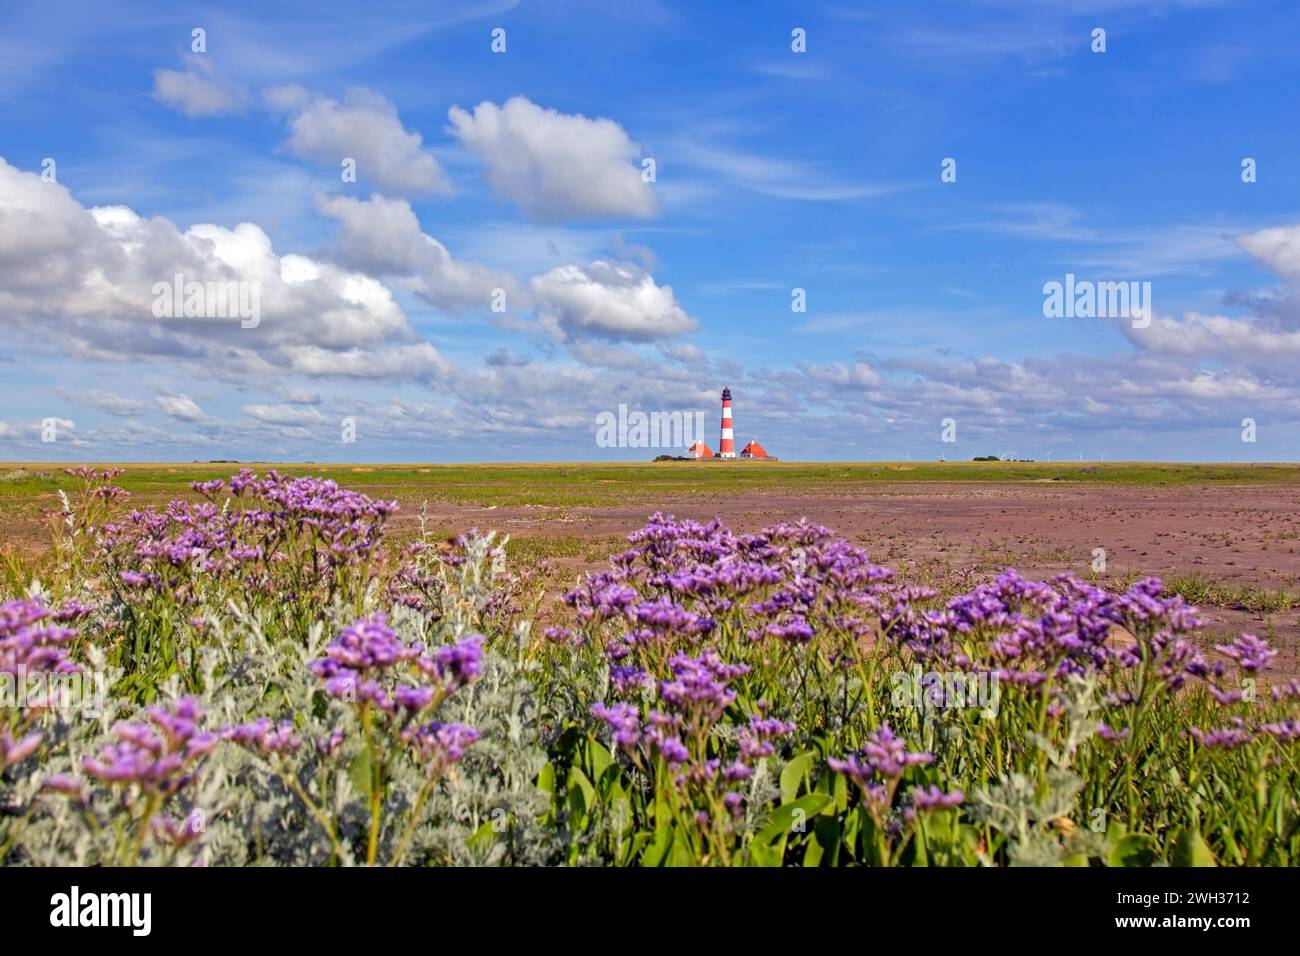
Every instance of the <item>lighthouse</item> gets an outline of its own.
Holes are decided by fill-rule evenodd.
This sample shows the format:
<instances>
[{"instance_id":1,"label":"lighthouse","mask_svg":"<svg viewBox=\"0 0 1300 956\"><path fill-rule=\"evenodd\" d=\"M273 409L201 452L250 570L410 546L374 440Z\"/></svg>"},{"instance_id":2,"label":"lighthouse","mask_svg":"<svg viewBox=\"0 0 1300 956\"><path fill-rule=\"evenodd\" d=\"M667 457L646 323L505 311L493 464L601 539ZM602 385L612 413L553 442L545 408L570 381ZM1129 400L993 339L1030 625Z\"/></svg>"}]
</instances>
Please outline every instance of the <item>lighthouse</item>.
<instances>
[{"instance_id":1,"label":"lighthouse","mask_svg":"<svg viewBox=\"0 0 1300 956\"><path fill-rule=\"evenodd\" d=\"M718 457L724 459L732 459L736 457L734 449L734 439L731 404L731 393L729 387L724 386L721 397L722 401L721 433Z\"/></svg>"}]
</instances>

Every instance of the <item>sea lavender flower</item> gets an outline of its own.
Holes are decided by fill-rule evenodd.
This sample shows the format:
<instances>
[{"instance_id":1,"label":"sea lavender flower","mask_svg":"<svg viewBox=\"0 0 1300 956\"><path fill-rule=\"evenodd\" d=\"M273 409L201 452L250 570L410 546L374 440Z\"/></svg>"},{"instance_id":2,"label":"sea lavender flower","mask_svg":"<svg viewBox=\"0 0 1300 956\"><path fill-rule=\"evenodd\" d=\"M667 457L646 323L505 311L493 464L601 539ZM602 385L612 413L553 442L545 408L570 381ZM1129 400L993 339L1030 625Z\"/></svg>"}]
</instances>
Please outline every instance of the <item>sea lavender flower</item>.
<instances>
[{"instance_id":1,"label":"sea lavender flower","mask_svg":"<svg viewBox=\"0 0 1300 956\"><path fill-rule=\"evenodd\" d=\"M166 796L177 792L193 781L199 762L219 741L218 735L200 731L198 726L203 714L196 702L189 698L184 698L169 706L154 706L146 710L147 721L118 723L113 729L118 742L101 749L97 756L83 761L83 768L87 775L112 785L137 786L146 791Z\"/></svg>"},{"instance_id":2,"label":"sea lavender flower","mask_svg":"<svg viewBox=\"0 0 1300 956\"><path fill-rule=\"evenodd\" d=\"M159 842L175 847L184 847L200 839L206 830L204 813L196 809L189 814L182 820L178 821L169 817L161 816L154 817L151 821L151 828L155 837Z\"/></svg>"},{"instance_id":3,"label":"sea lavender flower","mask_svg":"<svg viewBox=\"0 0 1300 956\"><path fill-rule=\"evenodd\" d=\"M43 732L33 732L19 739L15 740L8 731L0 732L0 772L8 767L13 766L35 753L39 748L44 738Z\"/></svg>"},{"instance_id":4,"label":"sea lavender flower","mask_svg":"<svg viewBox=\"0 0 1300 956\"><path fill-rule=\"evenodd\" d=\"M327 646L325 658L312 663L313 670L321 677L331 677L344 671L361 672L389 667L402 661L413 659L419 655L421 648L405 646L388 625L384 612L377 612L369 618L355 621L341 632L338 637Z\"/></svg>"},{"instance_id":5,"label":"sea lavender flower","mask_svg":"<svg viewBox=\"0 0 1300 956\"><path fill-rule=\"evenodd\" d=\"M911 788L912 807L917 811L921 811L950 808L958 806L964 802L965 796L962 791L956 790L949 793L943 793L937 785L926 787Z\"/></svg>"},{"instance_id":6,"label":"sea lavender flower","mask_svg":"<svg viewBox=\"0 0 1300 956\"><path fill-rule=\"evenodd\" d=\"M1261 725L1258 729L1282 743L1290 743L1300 739L1300 719L1290 718L1284 721Z\"/></svg>"},{"instance_id":7,"label":"sea lavender flower","mask_svg":"<svg viewBox=\"0 0 1300 956\"><path fill-rule=\"evenodd\" d=\"M641 691L648 687L653 687L653 680L645 670L634 665L615 665L610 668L610 682L615 695L624 696Z\"/></svg>"},{"instance_id":8,"label":"sea lavender flower","mask_svg":"<svg viewBox=\"0 0 1300 956\"><path fill-rule=\"evenodd\" d=\"M794 733L798 727L792 722L784 722L777 719L752 716L747 727L742 728L738 733L738 737L741 760L747 763L753 763L774 753L775 749L773 741L777 738Z\"/></svg>"},{"instance_id":9,"label":"sea lavender flower","mask_svg":"<svg viewBox=\"0 0 1300 956\"><path fill-rule=\"evenodd\" d=\"M474 728L460 724L434 721L418 727L409 727L402 733L402 739L413 747L421 759L440 769L463 758L465 750L480 738L479 732Z\"/></svg>"},{"instance_id":10,"label":"sea lavender flower","mask_svg":"<svg viewBox=\"0 0 1300 956\"><path fill-rule=\"evenodd\" d=\"M1196 727L1190 727L1188 733L1207 749L1234 749L1249 743L1253 740L1253 736L1246 726L1241 717L1233 718L1233 726L1210 731L1204 731Z\"/></svg>"},{"instance_id":11,"label":"sea lavender flower","mask_svg":"<svg viewBox=\"0 0 1300 956\"><path fill-rule=\"evenodd\" d=\"M906 742L895 736L887 722L867 737L867 741L862 750L869 766L883 777L890 778L900 777L908 766L925 765L933 762L933 755L923 752L908 752Z\"/></svg>"},{"instance_id":12,"label":"sea lavender flower","mask_svg":"<svg viewBox=\"0 0 1300 956\"><path fill-rule=\"evenodd\" d=\"M682 724L681 715L671 715L652 710L646 716L647 727L643 736L654 752L658 753L671 766L677 766L684 763L690 759L690 752L679 736Z\"/></svg>"},{"instance_id":13,"label":"sea lavender flower","mask_svg":"<svg viewBox=\"0 0 1300 956\"><path fill-rule=\"evenodd\" d=\"M227 728L222 734L223 739L233 742L240 746L266 756L272 754L294 753L301 747L301 740L294 735L292 722L286 720L275 726L268 718L260 718L251 723Z\"/></svg>"},{"instance_id":14,"label":"sea lavender flower","mask_svg":"<svg viewBox=\"0 0 1300 956\"><path fill-rule=\"evenodd\" d=\"M0 673L17 675L23 673L76 673L81 669L71 661L65 646L77 635L75 630L61 626L58 622L59 615L39 601L32 599L23 599L0 604Z\"/></svg>"},{"instance_id":15,"label":"sea lavender flower","mask_svg":"<svg viewBox=\"0 0 1300 956\"><path fill-rule=\"evenodd\" d=\"M693 713L698 721L712 723L718 720L738 694L727 685L750 671L747 664L732 665L724 663L715 650L709 648L695 659L679 652L670 659L669 664L673 672L673 679L661 682L660 695L669 704L680 711Z\"/></svg>"},{"instance_id":16,"label":"sea lavender flower","mask_svg":"<svg viewBox=\"0 0 1300 956\"><path fill-rule=\"evenodd\" d=\"M639 710L633 705L620 702L608 707L602 703L598 703L590 709L592 715L610 725L614 732L614 740L617 746L627 749L635 747L640 742L641 732Z\"/></svg>"},{"instance_id":17,"label":"sea lavender flower","mask_svg":"<svg viewBox=\"0 0 1300 956\"><path fill-rule=\"evenodd\" d=\"M1230 645L1216 645L1216 649L1236 662L1243 671L1252 672L1263 671L1271 665L1272 660L1278 656L1278 652L1272 649L1267 641L1248 633L1243 633Z\"/></svg>"},{"instance_id":18,"label":"sea lavender flower","mask_svg":"<svg viewBox=\"0 0 1300 956\"><path fill-rule=\"evenodd\" d=\"M315 745L317 753L323 756L330 756L335 752L345 739L345 733L341 730L334 730L326 737L317 740Z\"/></svg>"},{"instance_id":19,"label":"sea lavender flower","mask_svg":"<svg viewBox=\"0 0 1300 956\"><path fill-rule=\"evenodd\" d=\"M84 801L85 795L81 782L75 777L70 774L53 774L42 782L42 788L64 794L79 802Z\"/></svg>"},{"instance_id":20,"label":"sea lavender flower","mask_svg":"<svg viewBox=\"0 0 1300 956\"><path fill-rule=\"evenodd\" d=\"M476 680L482 674L483 635L473 634L452 645L442 645L433 652L431 669L422 659L420 667L428 672L433 672L449 689L456 689Z\"/></svg>"}]
</instances>

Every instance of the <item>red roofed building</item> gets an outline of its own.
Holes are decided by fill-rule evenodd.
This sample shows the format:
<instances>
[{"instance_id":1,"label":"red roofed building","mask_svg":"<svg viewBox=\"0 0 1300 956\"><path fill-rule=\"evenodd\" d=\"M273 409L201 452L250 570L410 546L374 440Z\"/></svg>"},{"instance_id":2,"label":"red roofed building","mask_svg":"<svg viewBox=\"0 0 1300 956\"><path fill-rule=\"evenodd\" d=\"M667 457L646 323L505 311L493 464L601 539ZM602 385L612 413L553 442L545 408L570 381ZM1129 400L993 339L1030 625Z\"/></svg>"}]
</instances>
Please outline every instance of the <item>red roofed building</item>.
<instances>
[{"instance_id":1,"label":"red roofed building","mask_svg":"<svg viewBox=\"0 0 1300 956\"><path fill-rule=\"evenodd\" d=\"M769 456L765 449L759 444L757 440L751 440L740 453L740 457L748 459L767 459Z\"/></svg>"},{"instance_id":2,"label":"red roofed building","mask_svg":"<svg viewBox=\"0 0 1300 956\"><path fill-rule=\"evenodd\" d=\"M689 448L686 453L686 457L698 459L706 459L715 457L714 452L710 449L708 445L701 440L696 440Z\"/></svg>"}]
</instances>

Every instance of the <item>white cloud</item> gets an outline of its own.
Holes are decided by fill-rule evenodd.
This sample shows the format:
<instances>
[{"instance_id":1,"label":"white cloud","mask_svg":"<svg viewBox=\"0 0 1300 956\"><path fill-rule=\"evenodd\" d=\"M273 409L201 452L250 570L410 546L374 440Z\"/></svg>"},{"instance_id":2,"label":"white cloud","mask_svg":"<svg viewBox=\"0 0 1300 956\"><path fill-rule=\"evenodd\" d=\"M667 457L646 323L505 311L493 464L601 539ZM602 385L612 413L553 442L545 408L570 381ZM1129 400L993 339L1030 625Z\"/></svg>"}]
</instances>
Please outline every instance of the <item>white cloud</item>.
<instances>
[{"instance_id":1,"label":"white cloud","mask_svg":"<svg viewBox=\"0 0 1300 956\"><path fill-rule=\"evenodd\" d=\"M154 98L187 116L197 118L219 115L236 111L242 104L242 96L225 88L220 84L195 73L166 69L157 69L154 74Z\"/></svg>"},{"instance_id":2,"label":"white cloud","mask_svg":"<svg viewBox=\"0 0 1300 956\"><path fill-rule=\"evenodd\" d=\"M297 96L282 89L268 94L268 102L275 106L290 108L288 149L297 156L319 161L340 170L343 160L356 160L358 181L371 183L386 193L404 195L451 194L451 186L435 157L424 149L421 135L404 127L394 105L378 93L359 88L348 91L343 103L324 97L309 98L295 89Z\"/></svg>"},{"instance_id":3,"label":"white cloud","mask_svg":"<svg viewBox=\"0 0 1300 956\"><path fill-rule=\"evenodd\" d=\"M509 200L534 217L549 221L607 216L652 217L659 207L651 184L644 182L638 160L641 150L618 123L608 119L594 119L543 108L518 95L499 107L491 102L480 103L472 113L455 106L448 112L453 131L465 146L481 158L486 166L486 178L497 194Z\"/></svg>"},{"instance_id":4,"label":"white cloud","mask_svg":"<svg viewBox=\"0 0 1300 956\"><path fill-rule=\"evenodd\" d=\"M156 396L156 403L163 412L170 417L180 421L189 422L201 422L208 419L206 413L187 395L175 393L164 393Z\"/></svg>"},{"instance_id":5,"label":"white cloud","mask_svg":"<svg viewBox=\"0 0 1300 956\"><path fill-rule=\"evenodd\" d=\"M530 286L540 318L560 335L575 338L587 336L645 341L693 332L699 327L675 299L671 286L658 286L646 270L630 263L615 263L599 260L586 267L566 265L532 278Z\"/></svg>"},{"instance_id":6,"label":"white cloud","mask_svg":"<svg viewBox=\"0 0 1300 956\"><path fill-rule=\"evenodd\" d=\"M95 389L81 391L61 386L57 391L66 398L77 403L96 407L114 416L127 417L140 413L145 407L142 402L124 397L111 392Z\"/></svg>"},{"instance_id":7,"label":"white cloud","mask_svg":"<svg viewBox=\"0 0 1300 956\"><path fill-rule=\"evenodd\" d=\"M783 199L815 201L842 201L880 196L899 190L897 185L870 183L836 182L829 179L822 170L812 164L791 160L772 158L696 142L681 142L674 145L673 156L682 163L721 176L730 184L735 184L757 193Z\"/></svg>"},{"instance_id":8,"label":"white cloud","mask_svg":"<svg viewBox=\"0 0 1300 956\"><path fill-rule=\"evenodd\" d=\"M374 278L296 254L278 255L262 228L247 222L231 228L198 223L183 232L163 217L144 219L124 206L84 208L63 187L0 161L0 315L11 333L22 328L37 347L48 341L66 355L117 360L157 359L196 366L213 375L270 377L298 362L304 344L325 353L335 349L350 355L381 351L391 343L410 343L416 338L390 290ZM246 328L238 318L155 318L155 284L170 284L179 273L185 282L242 282L259 291L260 323Z\"/></svg>"},{"instance_id":9,"label":"white cloud","mask_svg":"<svg viewBox=\"0 0 1300 956\"><path fill-rule=\"evenodd\" d=\"M223 113L233 113L243 106L243 94L195 73L188 73L181 70L153 70L153 98L190 117L219 116Z\"/></svg>"},{"instance_id":10,"label":"white cloud","mask_svg":"<svg viewBox=\"0 0 1300 956\"><path fill-rule=\"evenodd\" d=\"M317 405L321 403L321 394L314 389L289 386L279 390L280 397L289 404L304 405Z\"/></svg>"},{"instance_id":11,"label":"white cloud","mask_svg":"<svg viewBox=\"0 0 1300 956\"><path fill-rule=\"evenodd\" d=\"M243 406L242 412L247 416L267 424L279 425L304 426L318 424L326 420L324 416L313 407L284 403L274 405L252 404Z\"/></svg>"},{"instance_id":12,"label":"white cloud","mask_svg":"<svg viewBox=\"0 0 1300 956\"><path fill-rule=\"evenodd\" d=\"M1253 257L1267 265L1277 273L1284 276L1300 276L1300 225L1285 227L1271 228L1239 236L1237 240L1238 245Z\"/></svg>"},{"instance_id":13,"label":"white cloud","mask_svg":"<svg viewBox=\"0 0 1300 956\"><path fill-rule=\"evenodd\" d=\"M511 309L524 308L514 277L506 272L453 258L443 244L422 232L417 218L407 200L391 199L375 194L367 202L343 196L317 196L316 205L318 212L341 222L341 230L336 243L335 257L344 265L372 274L411 277L414 290L428 301L441 308L490 308L494 289L502 289L506 294L505 305Z\"/></svg>"},{"instance_id":14,"label":"white cloud","mask_svg":"<svg viewBox=\"0 0 1300 956\"><path fill-rule=\"evenodd\" d=\"M303 375L316 376L335 376L352 378L431 382L447 377L454 372L454 366L439 354L430 343L419 343L379 350L356 349L344 350L330 350L308 345L289 349L292 370Z\"/></svg>"}]
</instances>

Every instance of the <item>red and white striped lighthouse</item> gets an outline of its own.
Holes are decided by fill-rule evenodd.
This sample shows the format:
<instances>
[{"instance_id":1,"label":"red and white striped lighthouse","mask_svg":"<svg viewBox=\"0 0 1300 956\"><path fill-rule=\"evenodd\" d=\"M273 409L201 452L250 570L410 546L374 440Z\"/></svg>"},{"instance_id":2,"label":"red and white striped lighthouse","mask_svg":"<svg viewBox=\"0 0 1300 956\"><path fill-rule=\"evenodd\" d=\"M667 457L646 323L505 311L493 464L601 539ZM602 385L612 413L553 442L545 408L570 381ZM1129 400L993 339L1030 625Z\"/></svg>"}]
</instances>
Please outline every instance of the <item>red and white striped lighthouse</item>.
<instances>
[{"instance_id":1,"label":"red and white striped lighthouse","mask_svg":"<svg viewBox=\"0 0 1300 956\"><path fill-rule=\"evenodd\" d=\"M725 459L735 458L733 425L732 418L730 388L724 386L722 393L722 404L721 433L718 457Z\"/></svg>"}]
</instances>

